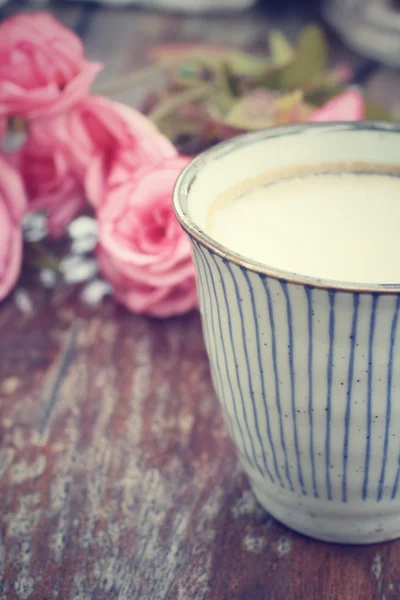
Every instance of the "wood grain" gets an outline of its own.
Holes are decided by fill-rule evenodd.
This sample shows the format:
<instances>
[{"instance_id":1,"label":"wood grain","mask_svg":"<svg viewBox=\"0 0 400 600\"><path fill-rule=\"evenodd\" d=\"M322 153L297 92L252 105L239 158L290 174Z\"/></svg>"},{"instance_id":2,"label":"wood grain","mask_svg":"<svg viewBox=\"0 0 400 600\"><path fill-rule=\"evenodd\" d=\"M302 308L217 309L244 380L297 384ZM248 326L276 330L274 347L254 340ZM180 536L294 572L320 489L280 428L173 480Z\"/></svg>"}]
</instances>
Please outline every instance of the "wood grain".
<instances>
[{"instance_id":1,"label":"wood grain","mask_svg":"<svg viewBox=\"0 0 400 600\"><path fill-rule=\"evenodd\" d=\"M0 336L3 351L0 369L0 511L3 516L0 549L1 598L15 599L74 598L162 600L171 599L265 600L337 598L393 600L400 596L399 542L362 548L333 546L309 540L279 525L258 507L238 466L211 385L198 314L163 322L136 317L108 302L100 309L92 310L82 305L78 294L60 290L55 303L53 295L31 284L32 313L22 315L11 298L1 308Z\"/></svg>"},{"instance_id":2,"label":"wood grain","mask_svg":"<svg viewBox=\"0 0 400 600\"><path fill-rule=\"evenodd\" d=\"M400 542L366 547L343 547L316 542L291 532L273 520L257 504L236 459L211 384L198 314L161 322L135 316L107 301L101 308L90 309L81 302L79 290L60 285L52 293L42 289L33 273L24 272L19 289L28 293L24 302L14 294L0 308L0 598L15 600L73 599L170 600L391 600L400 599ZM195 18L119 9L114 11L53 4L51 8L58 18L84 35L88 56L105 62L103 80L132 71L146 64L146 52L153 43L190 40L234 43L248 49L264 50L267 27L280 25L293 36L301 24L299 16L287 16L281 23L257 11L238 17ZM380 70L370 81L374 99L394 103L400 78L390 70ZM336 59L349 60L356 68L364 62L331 38ZM146 89L135 89L121 95L119 99L135 105Z\"/></svg>"}]
</instances>

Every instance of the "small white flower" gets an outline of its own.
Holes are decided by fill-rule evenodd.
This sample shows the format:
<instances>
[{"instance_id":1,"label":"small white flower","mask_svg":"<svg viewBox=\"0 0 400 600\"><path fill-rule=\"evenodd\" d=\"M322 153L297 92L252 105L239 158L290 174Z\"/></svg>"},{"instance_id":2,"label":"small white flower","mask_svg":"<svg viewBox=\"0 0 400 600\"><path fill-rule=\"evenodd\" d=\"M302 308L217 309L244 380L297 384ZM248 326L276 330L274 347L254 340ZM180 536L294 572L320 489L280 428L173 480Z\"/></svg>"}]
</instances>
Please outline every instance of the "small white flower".
<instances>
[{"instance_id":1,"label":"small white flower","mask_svg":"<svg viewBox=\"0 0 400 600\"><path fill-rule=\"evenodd\" d=\"M47 267L40 270L39 276L40 280L44 287L48 289L52 289L56 286L57 278L57 272L52 269Z\"/></svg>"},{"instance_id":2,"label":"small white flower","mask_svg":"<svg viewBox=\"0 0 400 600\"><path fill-rule=\"evenodd\" d=\"M79 238L84 238L88 236L95 236L97 239L98 227L97 221L93 218L88 216L81 216L76 219L72 221L68 227L68 233L70 237L74 239Z\"/></svg>"},{"instance_id":3,"label":"small white flower","mask_svg":"<svg viewBox=\"0 0 400 600\"><path fill-rule=\"evenodd\" d=\"M104 281L99 279L95 279L85 285L81 293L81 299L87 304L93 306L98 306L106 295L112 294L112 287L108 283Z\"/></svg>"},{"instance_id":4,"label":"small white flower","mask_svg":"<svg viewBox=\"0 0 400 600\"><path fill-rule=\"evenodd\" d=\"M26 290L22 288L15 289L14 297L15 303L18 309L23 313L28 315L33 313L34 311L33 303L29 294Z\"/></svg>"},{"instance_id":5,"label":"small white flower","mask_svg":"<svg viewBox=\"0 0 400 600\"><path fill-rule=\"evenodd\" d=\"M79 255L69 255L62 259L60 263L60 270L63 275L66 282L70 284L85 282L93 278L98 273L98 267L97 263L94 259L83 257Z\"/></svg>"},{"instance_id":6,"label":"small white flower","mask_svg":"<svg viewBox=\"0 0 400 600\"><path fill-rule=\"evenodd\" d=\"M93 252L97 244L98 232L98 225L96 219L86 216L80 216L69 224L68 231L72 241L71 246L71 252L74 254L87 254Z\"/></svg>"},{"instance_id":7,"label":"small white flower","mask_svg":"<svg viewBox=\"0 0 400 600\"><path fill-rule=\"evenodd\" d=\"M93 236L88 236L84 238L78 238L73 240L71 246L71 252L74 254L87 254L93 252L96 246L97 242L97 237Z\"/></svg>"},{"instance_id":8,"label":"small white flower","mask_svg":"<svg viewBox=\"0 0 400 600\"><path fill-rule=\"evenodd\" d=\"M22 221L22 226L23 236L26 241L31 242L38 242L42 240L47 237L48 233L46 215L40 212L35 212L26 215Z\"/></svg>"}]
</instances>

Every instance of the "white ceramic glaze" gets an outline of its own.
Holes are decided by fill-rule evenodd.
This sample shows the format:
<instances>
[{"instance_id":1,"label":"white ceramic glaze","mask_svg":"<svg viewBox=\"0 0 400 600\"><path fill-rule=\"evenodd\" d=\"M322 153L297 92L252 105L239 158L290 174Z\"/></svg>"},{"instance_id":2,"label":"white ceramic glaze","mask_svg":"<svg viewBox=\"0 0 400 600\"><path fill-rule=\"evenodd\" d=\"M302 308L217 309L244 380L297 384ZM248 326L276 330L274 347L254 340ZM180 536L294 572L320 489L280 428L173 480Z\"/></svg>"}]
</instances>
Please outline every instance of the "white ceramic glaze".
<instances>
[{"instance_id":1,"label":"white ceramic glaze","mask_svg":"<svg viewBox=\"0 0 400 600\"><path fill-rule=\"evenodd\" d=\"M327 161L366 161L398 167L400 163L400 127L379 123L335 124L297 125L269 130L237 138L201 155L183 173L176 187L174 200L177 216L193 241L203 327L214 383L230 433L258 500L276 518L296 530L319 539L345 543L370 543L400 537L400 402L400 326L399 322L400 286L338 282L297 275L247 259L223 247L204 232L206 213L216 196L233 184L271 168Z\"/></svg>"}]
</instances>

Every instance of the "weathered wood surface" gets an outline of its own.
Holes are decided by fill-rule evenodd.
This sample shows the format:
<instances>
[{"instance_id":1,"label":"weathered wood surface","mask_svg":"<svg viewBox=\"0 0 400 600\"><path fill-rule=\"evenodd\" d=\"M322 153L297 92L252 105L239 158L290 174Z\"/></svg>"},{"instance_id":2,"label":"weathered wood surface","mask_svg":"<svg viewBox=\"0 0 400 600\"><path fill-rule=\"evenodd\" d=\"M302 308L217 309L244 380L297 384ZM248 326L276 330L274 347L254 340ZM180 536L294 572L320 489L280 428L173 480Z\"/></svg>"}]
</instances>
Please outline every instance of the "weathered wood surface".
<instances>
[{"instance_id":1,"label":"weathered wood surface","mask_svg":"<svg viewBox=\"0 0 400 600\"><path fill-rule=\"evenodd\" d=\"M0 306L0 598L22 600L62 599L187 600L390 600L400 599L400 541L368 547L342 547L315 542L289 531L264 513L257 505L236 460L211 384L198 314L163 322L133 316L109 301L94 310L82 304L78 290L61 286L52 292L44 291L31 273L23 273L20 288L29 291L30 303L11 298ZM237 43L242 47L259 49L265 46L265 29L273 24L295 33L301 19L288 16L281 24L256 11L243 17L193 18L124 10L83 9L79 6L51 5L57 17L83 34L89 56L106 62L105 79L134 70L145 63L147 50L153 43L190 39ZM371 78L371 96L394 103L400 86L400 75L383 68ZM336 43L334 53L360 67L364 63ZM135 103L143 92L140 88L119 96L124 102ZM22 7L19 1L5 8L3 15Z\"/></svg>"}]
</instances>

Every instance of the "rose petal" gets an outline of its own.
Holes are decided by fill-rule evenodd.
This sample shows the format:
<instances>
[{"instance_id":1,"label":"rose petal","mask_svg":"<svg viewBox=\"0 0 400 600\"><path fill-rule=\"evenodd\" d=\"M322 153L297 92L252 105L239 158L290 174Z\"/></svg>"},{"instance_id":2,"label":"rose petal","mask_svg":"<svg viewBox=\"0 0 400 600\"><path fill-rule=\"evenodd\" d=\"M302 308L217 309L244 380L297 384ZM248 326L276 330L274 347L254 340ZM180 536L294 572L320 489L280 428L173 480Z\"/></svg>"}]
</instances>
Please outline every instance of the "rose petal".
<instances>
[{"instance_id":1,"label":"rose petal","mask_svg":"<svg viewBox=\"0 0 400 600\"><path fill-rule=\"evenodd\" d=\"M315 111L309 119L309 122L349 121L354 121L363 120L365 111L363 95L361 93L355 90L349 90L334 98Z\"/></svg>"},{"instance_id":2,"label":"rose petal","mask_svg":"<svg viewBox=\"0 0 400 600\"><path fill-rule=\"evenodd\" d=\"M99 231L99 242L97 250L97 256L103 276L111 283L116 298L130 310L152 316L165 317L183 313L198 306L194 267L192 260L190 243L176 221L172 206L172 192L178 176L190 160L186 157L173 157L165 160L156 166L146 165L136 171L125 181L115 184L106 196L98 211Z\"/></svg>"},{"instance_id":3,"label":"rose petal","mask_svg":"<svg viewBox=\"0 0 400 600\"><path fill-rule=\"evenodd\" d=\"M66 111L87 95L90 85L101 67L100 63L90 63L85 59L81 40L71 31L60 24L49 13L39 12L34 14L19 14L0 23L0 117L19 115L31 119L44 116L47 118Z\"/></svg>"}]
</instances>

